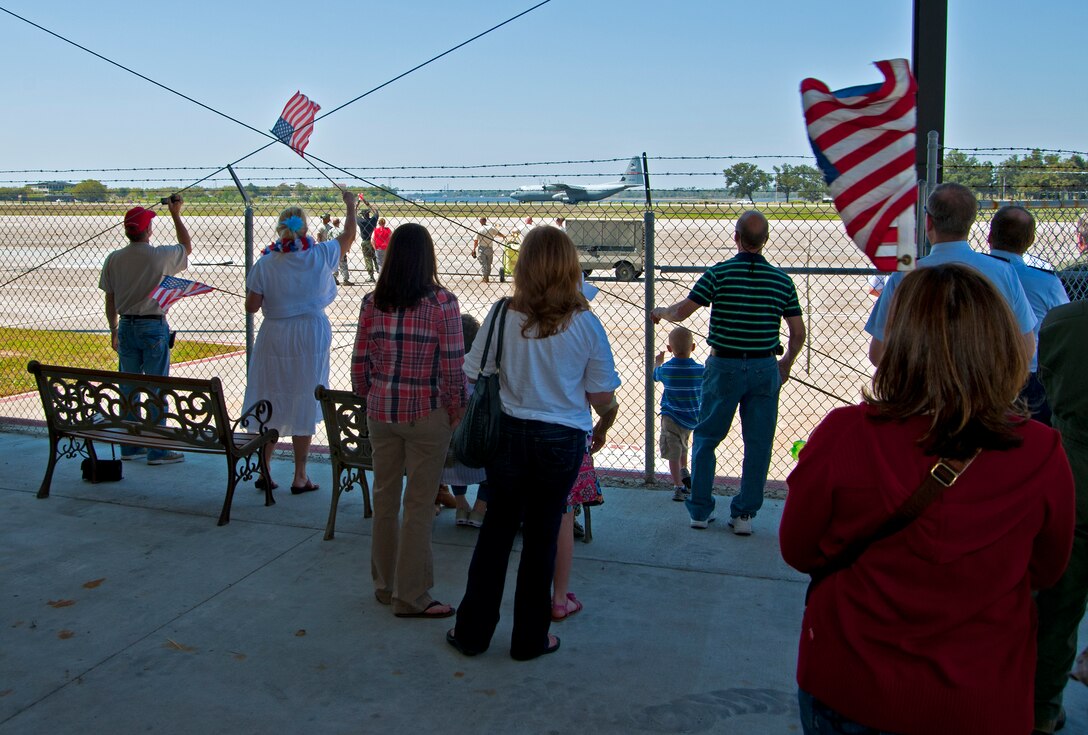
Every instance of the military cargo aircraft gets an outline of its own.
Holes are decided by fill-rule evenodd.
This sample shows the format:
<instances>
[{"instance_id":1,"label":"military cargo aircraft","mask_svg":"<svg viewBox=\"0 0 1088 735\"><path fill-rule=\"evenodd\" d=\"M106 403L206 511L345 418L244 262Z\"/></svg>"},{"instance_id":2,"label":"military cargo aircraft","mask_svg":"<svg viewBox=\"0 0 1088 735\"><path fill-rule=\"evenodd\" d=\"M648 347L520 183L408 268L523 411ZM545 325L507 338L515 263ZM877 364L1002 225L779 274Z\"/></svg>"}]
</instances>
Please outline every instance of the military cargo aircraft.
<instances>
[{"instance_id":1,"label":"military cargo aircraft","mask_svg":"<svg viewBox=\"0 0 1088 735\"><path fill-rule=\"evenodd\" d=\"M554 201L571 204L588 201L596 201L604 199L629 188L645 186L645 180L641 158L636 156L631 159L621 177L616 181L595 184L579 185L560 183L550 183L533 186L524 186L510 193L510 197L520 202Z\"/></svg>"}]
</instances>

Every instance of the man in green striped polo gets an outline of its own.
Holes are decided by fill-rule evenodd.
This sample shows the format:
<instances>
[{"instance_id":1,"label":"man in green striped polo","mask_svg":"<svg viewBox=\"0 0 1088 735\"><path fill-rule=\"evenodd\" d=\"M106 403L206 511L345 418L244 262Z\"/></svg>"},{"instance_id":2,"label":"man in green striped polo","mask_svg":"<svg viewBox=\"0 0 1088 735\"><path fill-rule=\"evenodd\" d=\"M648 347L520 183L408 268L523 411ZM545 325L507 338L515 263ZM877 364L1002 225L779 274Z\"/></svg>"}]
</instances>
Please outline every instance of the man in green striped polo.
<instances>
[{"instance_id":1,"label":"man in green striped polo","mask_svg":"<svg viewBox=\"0 0 1088 735\"><path fill-rule=\"evenodd\" d=\"M789 276L768 263L761 253L769 235L769 223L759 211L746 211L738 220L734 237L738 254L713 266L701 276L686 298L668 307L653 309L652 320L683 321L701 307L711 306L708 342L712 353L705 366L699 422L693 432L692 482L691 496L686 502L692 528L705 529L714 518L715 501L711 492L716 468L716 449L727 434L739 405L744 452L740 490L730 503L730 524L735 534L745 536L752 533L752 520L761 507L777 419L779 391L804 343L806 331L795 287ZM785 319L789 333L788 343L782 358L779 337L781 320Z\"/></svg>"}]
</instances>

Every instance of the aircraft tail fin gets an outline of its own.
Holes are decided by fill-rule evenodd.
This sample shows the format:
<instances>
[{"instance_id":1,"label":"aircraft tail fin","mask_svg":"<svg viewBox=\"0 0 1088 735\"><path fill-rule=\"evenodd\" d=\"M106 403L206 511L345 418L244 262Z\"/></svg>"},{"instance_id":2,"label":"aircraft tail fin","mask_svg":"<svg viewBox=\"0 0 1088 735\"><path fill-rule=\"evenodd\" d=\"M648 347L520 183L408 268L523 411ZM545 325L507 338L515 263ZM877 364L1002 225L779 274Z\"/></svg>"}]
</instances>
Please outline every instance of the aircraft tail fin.
<instances>
[{"instance_id":1,"label":"aircraft tail fin","mask_svg":"<svg viewBox=\"0 0 1088 735\"><path fill-rule=\"evenodd\" d=\"M636 156L631 158L625 170L620 178L620 182L625 185L631 187L645 187L645 177L642 164L642 160L640 156Z\"/></svg>"}]
</instances>

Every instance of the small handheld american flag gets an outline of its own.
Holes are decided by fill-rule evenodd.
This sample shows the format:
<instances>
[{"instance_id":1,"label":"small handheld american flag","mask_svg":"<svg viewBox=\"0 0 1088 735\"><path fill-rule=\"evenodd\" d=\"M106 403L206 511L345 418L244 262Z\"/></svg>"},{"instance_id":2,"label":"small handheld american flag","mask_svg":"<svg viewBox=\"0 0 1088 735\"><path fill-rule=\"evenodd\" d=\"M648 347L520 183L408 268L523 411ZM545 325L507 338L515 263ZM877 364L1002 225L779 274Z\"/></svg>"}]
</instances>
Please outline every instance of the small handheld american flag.
<instances>
[{"instance_id":1,"label":"small handheld american flag","mask_svg":"<svg viewBox=\"0 0 1088 735\"><path fill-rule=\"evenodd\" d=\"M291 97L271 131L277 138L301 155L303 154L313 130L313 125L316 114L321 107L297 90L295 95Z\"/></svg>"},{"instance_id":2,"label":"small handheld american flag","mask_svg":"<svg viewBox=\"0 0 1088 735\"><path fill-rule=\"evenodd\" d=\"M149 298L157 302L162 310L166 313L171 305L182 298L212 292L214 288L205 284L165 275L160 285L149 294Z\"/></svg>"},{"instance_id":3,"label":"small handheld american flag","mask_svg":"<svg viewBox=\"0 0 1088 735\"><path fill-rule=\"evenodd\" d=\"M883 83L832 91L821 81L810 78L801 81L801 93L809 139L835 205L850 237L879 270L913 270L916 250L914 205L918 202L915 170L916 84L905 59L875 62L885 78Z\"/></svg>"}]
</instances>

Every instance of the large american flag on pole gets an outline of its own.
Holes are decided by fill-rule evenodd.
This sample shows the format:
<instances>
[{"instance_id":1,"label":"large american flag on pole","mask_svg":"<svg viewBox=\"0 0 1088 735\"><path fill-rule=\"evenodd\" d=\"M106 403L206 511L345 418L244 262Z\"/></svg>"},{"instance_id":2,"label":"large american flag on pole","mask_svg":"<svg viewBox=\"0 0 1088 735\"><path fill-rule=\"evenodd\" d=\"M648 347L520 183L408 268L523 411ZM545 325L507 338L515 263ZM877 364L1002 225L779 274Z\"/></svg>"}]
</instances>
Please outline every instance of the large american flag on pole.
<instances>
[{"instance_id":1,"label":"large american flag on pole","mask_svg":"<svg viewBox=\"0 0 1088 735\"><path fill-rule=\"evenodd\" d=\"M193 296L214 291L214 288L205 284L165 275L160 285L149 294L149 298L157 302L162 310L166 312L172 304L184 297Z\"/></svg>"},{"instance_id":2,"label":"large american flag on pole","mask_svg":"<svg viewBox=\"0 0 1088 735\"><path fill-rule=\"evenodd\" d=\"M913 269L916 252L916 224L914 208L917 201L917 187L915 170L916 84L905 58L874 62L886 79L881 83L832 91L821 81L809 78L801 82L802 100L809 138L818 163L848 234L880 271Z\"/></svg>"},{"instance_id":3,"label":"large american flag on pole","mask_svg":"<svg viewBox=\"0 0 1088 735\"><path fill-rule=\"evenodd\" d=\"M316 114L321 107L297 90L284 107L283 111L271 131L278 139L302 155L312 133Z\"/></svg>"}]
</instances>

